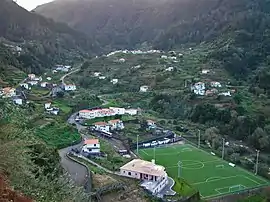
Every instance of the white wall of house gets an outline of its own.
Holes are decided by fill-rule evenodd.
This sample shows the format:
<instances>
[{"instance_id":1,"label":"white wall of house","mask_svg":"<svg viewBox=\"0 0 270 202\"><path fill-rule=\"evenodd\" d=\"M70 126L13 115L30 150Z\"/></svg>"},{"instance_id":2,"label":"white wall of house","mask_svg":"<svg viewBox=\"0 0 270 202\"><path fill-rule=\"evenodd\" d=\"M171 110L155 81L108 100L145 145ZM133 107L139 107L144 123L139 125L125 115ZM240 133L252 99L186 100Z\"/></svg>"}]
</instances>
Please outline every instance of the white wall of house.
<instances>
[{"instance_id":1,"label":"white wall of house","mask_svg":"<svg viewBox=\"0 0 270 202\"><path fill-rule=\"evenodd\" d=\"M86 144L88 145L84 145L82 149L84 152L91 153L100 153L100 144Z\"/></svg>"},{"instance_id":2,"label":"white wall of house","mask_svg":"<svg viewBox=\"0 0 270 202\"><path fill-rule=\"evenodd\" d=\"M21 98L17 98L13 100L15 104L20 105L24 104L23 103L23 100Z\"/></svg>"},{"instance_id":3,"label":"white wall of house","mask_svg":"<svg viewBox=\"0 0 270 202\"><path fill-rule=\"evenodd\" d=\"M141 86L140 88L140 92L147 92L149 89L149 87L147 86Z\"/></svg>"},{"instance_id":4,"label":"white wall of house","mask_svg":"<svg viewBox=\"0 0 270 202\"><path fill-rule=\"evenodd\" d=\"M26 88L24 89L29 89L29 85L26 83L21 83L20 86Z\"/></svg>"},{"instance_id":5,"label":"white wall of house","mask_svg":"<svg viewBox=\"0 0 270 202\"><path fill-rule=\"evenodd\" d=\"M120 169L120 173L122 176L136 179L141 179L140 174L139 172L135 172L122 169Z\"/></svg>"},{"instance_id":6,"label":"white wall of house","mask_svg":"<svg viewBox=\"0 0 270 202\"><path fill-rule=\"evenodd\" d=\"M49 109L51 107L51 103L45 103L44 105L45 109Z\"/></svg>"},{"instance_id":7,"label":"white wall of house","mask_svg":"<svg viewBox=\"0 0 270 202\"><path fill-rule=\"evenodd\" d=\"M97 130L109 132L110 130L110 126L108 125L95 125L95 129Z\"/></svg>"},{"instance_id":8,"label":"white wall of house","mask_svg":"<svg viewBox=\"0 0 270 202\"><path fill-rule=\"evenodd\" d=\"M66 85L64 87L66 92L67 91L72 91L76 90L76 86L74 85Z\"/></svg>"},{"instance_id":9,"label":"white wall of house","mask_svg":"<svg viewBox=\"0 0 270 202\"><path fill-rule=\"evenodd\" d=\"M109 121L108 123L111 125L111 129L113 130L120 129L120 130L124 129L124 125L122 121L116 122L113 123Z\"/></svg>"},{"instance_id":10,"label":"white wall of house","mask_svg":"<svg viewBox=\"0 0 270 202\"><path fill-rule=\"evenodd\" d=\"M124 109L126 108L109 107L109 109L112 109L116 114L120 115L124 115L126 110Z\"/></svg>"},{"instance_id":11,"label":"white wall of house","mask_svg":"<svg viewBox=\"0 0 270 202\"><path fill-rule=\"evenodd\" d=\"M139 112L138 111L137 109L127 109L126 108L125 113L131 115L135 115Z\"/></svg>"}]
</instances>

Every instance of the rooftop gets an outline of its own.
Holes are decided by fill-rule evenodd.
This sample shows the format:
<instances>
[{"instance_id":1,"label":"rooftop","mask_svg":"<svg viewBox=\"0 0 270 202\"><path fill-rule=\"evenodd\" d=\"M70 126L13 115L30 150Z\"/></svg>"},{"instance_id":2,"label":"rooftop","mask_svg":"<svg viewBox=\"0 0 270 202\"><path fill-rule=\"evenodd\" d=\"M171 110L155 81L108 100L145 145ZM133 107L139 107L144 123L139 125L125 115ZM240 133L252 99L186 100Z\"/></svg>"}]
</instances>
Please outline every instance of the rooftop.
<instances>
[{"instance_id":1,"label":"rooftop","mask_svg":"<svg viewBox=\"0 0 270 202\"><path fill-rule=\"evenodd\" d=\"M139 159L134 159L120 168L121 169L130 171L137 172L145 174L147 174L155 176L162 176L166 174L165 169L163 166L157 165L151 162L146 161Z\"/></svg>"},{"instance_id":2,"label":"rooftop","mask_svg":"<svg viewBox=\"0 0 270 202\"><path fill-rule=\"evenodd\" d=\"M84 144L99 144L99 139L86 139L84 142Z\"/></svg>"},{"instance_id":3,"label":"rooftop","mask_svg":"<svg viewBox=\"0 0 270 202\"><path fill-rule=\"evenodd\" d=\"M104 126L108 124L105 122L97 122L92 125L97 125Z\"/></svg>"},{"instance_id":4,"label":"rooftop","mask_svg":"<svg viewBox=\"0 0 270 202\"><path fill-rule=\"evenodd\" d=\"M120 119L116 119L114 120L110 120L109 123L117 123L122 121Z\"/></svg>"}]
</instances>

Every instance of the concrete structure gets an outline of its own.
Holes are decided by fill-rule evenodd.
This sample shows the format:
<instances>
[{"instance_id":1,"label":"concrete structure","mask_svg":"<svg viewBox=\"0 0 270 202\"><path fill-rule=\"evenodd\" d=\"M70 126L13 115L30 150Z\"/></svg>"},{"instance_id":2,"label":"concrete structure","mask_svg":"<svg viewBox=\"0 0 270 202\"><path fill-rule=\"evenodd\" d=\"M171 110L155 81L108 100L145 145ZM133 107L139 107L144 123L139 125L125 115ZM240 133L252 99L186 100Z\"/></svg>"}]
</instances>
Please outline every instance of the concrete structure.
<instances>
[{"instance_id":1,"label":"concrete structure","mask_svg":"<svg viewBox=\"0 0 270 202\"><path fill-rule=\"evenodd\" d=\"M124 115L126 113L126 109L124 108L110 107L108 108L114 111L116 115Z\"/></svg>"},{"instance_id":2,"label":"concrete structure","mask_svg":"<svg viewBox=\"0 0 270 202\"><path fill-rule=\"evenodd\" d=\"M39 85L44 88L47 87L48 82L47 84L47 82L43 82Z\"/></svg>"},{"instance_id":3,"label":"concrete structure","mask_svg":"<svg viewBox=\"0 0 270 202\"><path fill-rule=\"evenodd\" d=\"M35 78L35 74L28 74L28 78L31 80L34 80Z\"/></svg>"},{"instance_id":4,"label":"concrete structure","mask_svg":"<svg viewBox=\"0 0 270 202\"><path fill-rule=\"evenodd\" d=\"M110 131L110 127L109 124L108 124L105 122L97 122L92 125L94 125L96 130L100 131L104 131L109 132Z\"/></svg>"},{"instance_id":5,"label":"concrete structure","mask_svg":"<svg viewBox=\"0 0 270 202\"><path fill-rule=\"evenodd\" d=\"M195 83L192 87L191 85L191 92L192 90L195 94L200 95L205 95L205 83L201 82L197 82L199 83Z\"/></svg>"},{"instance_id":6,"label":"concrete structure","mask_svg":"<svg viewBox=\"0 0 270 202\"><path fill-rule=\"evenodd\" d=\"M156 195L163 190L166 186L168 182L168 177L164 167L159 165L156 165L154 161L150 162L139 159L134 159L120 168L120 174L125 177L134 178L142 181L141 186L148 190L149 191L154 195Z\"/></svg>"},{"instance_id":7,"label":"concrete structure","mask_svg":"<svg viewBox=\"0 0 270 202\"><path fill-rule=\"evenodd\" d=\"M174 67L169 67L164 70L166 71L173 71L174 69Z\"/></svg>"},{"instance_id":8,"label":"concrete structure","mask_svg":"<svg viewBox=\"0 0 270 202\"><path fill-rule=\"evenodd\" d=\"M101 74L101 72L94 72L94 76L97 77L99 77Z\"/></svg>"},{"instance_id":9,"label":"concrete structure","mask_svg":"<svg viewBox=\"0 0 270 202\"><path fill-rule=\"evenodd\" d=\"M168 59L168 56L164 55L163 56L162 54L161 59Z\"/></svg>"},{"instance_id":10,"label":"concrete structure","mask_svg":"<svg viewBox=\"0 0 270 202\"><path fill-rule=\"evenodd\" d=\"M205 74L207 74L211 71L208 69L202 69L202 72L200 73Z\"/></svg>"},{"instance_id":11,"label":"concrete structure","mask_svg":"<svg viewBox=\"0 0 270 202\"><path fill-rule=\"evenodd\" d=\"M125 112L125 114L132 115L137 115L138 111L137 109L126 109Z\"/></svg>"},{"instance_id":12,"label":"concrete structure","mask_svg":"<svg viewBox=\"0 0 270 202\"><path fill-rule=\"evenodd\" d=\"M99 79L102 80L106 79L106 77L104 76L99 76Z\"/></svg>"},{"instance_id":13,"label":"concrete structure","mask_svg":"<svg viewBox=\"0 0 270 202\"><path fill-rule=\"evenodd\" d=\"M219 82L213 81L210 83L211 87L216 87L214 88L220 87L218 88L222 87L221 83Z\"/></svg>"},{"instance_id":14,"label":"concrete structure","mask_svg":"<svg viewBox=\"0 0 270 202\"><path fill-rule=\"evenodd\" d=\"M124 129L124 125L122 121L119 119L114 119L116 120L112 120L108 121L108 123L110 126L111 130L120 130Z\"/></svg>"},{"instance_id":15,"label":"concrete structure","mask_svg":"<svg viewBox=\"0 0 270 202\"><path fill-rule=\"evenodd\" d=\"M51 103L45 103L44 106L45 109L47 109L51 108Z\"/></svg>"},{"instance_id":16,"label":"concrete structure","mask_svg":"<svg viewBox=\"0 0 270 202\"><path fill-rule=\"evenodd\" d=\"M20 86L26 89L29 89L29 84L27 83L21 83Z\"/></svg>"},{"instance_id":17,"label":"concrete structure","mask_svg":"<svg viewBox=\"0 0 270 202\"><path fill-rule=\"evenodd\" d=\"M14 97L13 100L14 103L18 105L22 105L23 103L23 99L19 97Z\"/></svg>"},{"instance_id":18,"label":"concrete structure","mask_svg":"<svg viewBox=\"0 0 270 202\"><path fill-rule=\"evenodd\" d=\"M120 58L119 61L120 62L124 63L126 60L124 58Z\"/></svg>"},{"instance_id":19,"label":"concrete structure","mask_svg":"<svg viewBox=\"0 0 270 202\"><path fill-rule=\"evenodd\" d=\"M229 96L230 97L231 96L231 92L229 91L227 92L223 92L218 95Z\"/></svg>"},{"instance_id":20,"label":"concrete structure","mask_svg":"<svg viewBox=\"0 0 270 202\"><path fill-rule=\"evenodd\" d=\"M147 123L148 129L152 129L156 128L156 122L152 120L148 120L146 121Z\"/></svg>"},{"instance_id":21,"label":"concrete structure","mask_svg":"<svg viewBox=\"0 0 270 202\"><path fill-rule=\"evenodd\" d=\"M141 86L140 88L140 92L147 92L149 90L149 86L148 86L144 85L146 86Z\"/></svg>"},{"instance_id":22,"label":"concrete structure","mask_svg":"<svg viewBox=\"0 0 270 202\"><path fill-rule=\"evenodd\" d=\"M32 80L27 82L29 83L27 84L31 84L29 85L33 86L38 84L38 81Z\"/></svg>"},{"instance_id":23,"label":"concrete structure","mask_svg":"<svg viewBox=\"0 0 270 202\"><path fill-rule=\"evenodd\" d=\"M16 89L11 87L7 87L2 89L0 94L5 98L7 98L12 97L16 95Z\"/></svg>"},{"instance_id":24,"label":"concrete structure","mask_svg":"<svg viewBox=\"0 0 270 202\"><path fill-rule=\"evenodd\" d=\"M100 152L100 146L99 139L86 139L84 142L84 146L82 147L82 151L89 154L99 154Z\"/></svg>"},{"instance_id":25,"label":"concrete structure","mask_svg":"<svg viewBox=\"0 0 270 202\"><path fill-rule=\"evenodd\" d=\"M75 91L76 89L76 85L74 84L68 84L64 85L64 90L67 91Z\"/></svg>"},{"instance_id":26,"label":"concrete structure","mask_svg":"<svg viewBox=\"0 0 270 202\"><path fill-rule=\"evenodd\" d=\"M49 81L51 81L53 79L50 77L45 78Z\"/></svg>"},{"instance_id":27,"label":"concrete structure","mask_svg":"<svg viewBox=\"0 0 270 202\"><path fill-rule=\"evenodd\" d=\"M113 79L112 78L111 83L115 84L114 85L118 83L118 79Z\"/></svg>"}]
</instances>

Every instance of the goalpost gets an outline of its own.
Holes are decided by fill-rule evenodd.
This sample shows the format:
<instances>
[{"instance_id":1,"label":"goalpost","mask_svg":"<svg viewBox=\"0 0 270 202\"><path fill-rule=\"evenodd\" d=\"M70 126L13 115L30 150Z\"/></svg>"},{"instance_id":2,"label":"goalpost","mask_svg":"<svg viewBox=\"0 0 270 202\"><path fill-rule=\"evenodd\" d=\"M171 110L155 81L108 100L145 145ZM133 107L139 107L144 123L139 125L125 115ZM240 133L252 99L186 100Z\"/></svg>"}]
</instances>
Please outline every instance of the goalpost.
<instances>
[{"instance_id":1,"label":"goalpost","mask_svg":"<svg viewBox=\"0 0 270 202\"><path fill-rule=\"evenodd\" d=\"M235 185L230 187L229 188L229 192L234 192L238 191L243 190L244 186L243 188L243 185Z\"/></svg>"}]
</instances>

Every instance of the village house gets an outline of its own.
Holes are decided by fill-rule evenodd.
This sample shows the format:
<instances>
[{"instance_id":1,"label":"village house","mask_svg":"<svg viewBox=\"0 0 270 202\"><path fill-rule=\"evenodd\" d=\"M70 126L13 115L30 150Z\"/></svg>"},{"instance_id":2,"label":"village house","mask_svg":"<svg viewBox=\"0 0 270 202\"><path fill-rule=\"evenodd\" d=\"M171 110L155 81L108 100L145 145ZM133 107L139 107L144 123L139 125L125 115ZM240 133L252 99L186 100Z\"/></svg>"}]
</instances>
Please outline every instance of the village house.
<instances>
[{"instance_id":1,"label":"village house","mask_svg":"<svg viewBox=\"0 0 270 202\"><path fill-rule=\"evenodd\" d=\"M99 76L99 79L102 80L106 79L106 77L104 76Z\"/></svg>"},{"instance_id":2,"label":"village house","mask_svg":"<svg viewBox=\"0 0 270 202\"><path fill-rule=\"evenodd\" d=\"M149 90L149 86L143 85L145 86L141 86L140 88L140 92L147 92Z\"/></svg>"},{"instance_id":3,"label":"village house","mask_svg":"<svg viewBox=\"0 0 270 202\"><path fill-rule=\"evenodd\" d=\"M101 72L94 72L94 76L97 77L99 77L101 74Z\"/></svg>"},{"instance_id":4,"label":"village house","mask_svg":"<svg viewBox=\"0 0 270 202\"><path fill-rule=\"evenodd\" d=\"M38 83L38 81L33 80L26 82L32 86L39 84Z\"/></svg>"},{"instance_id":5,"label":"village house","mask_svg":"<svg viewBox=\"0 0 270 202\"><path fill-rule=\"evenodd\" d=\"M148 129L154 129L158 126L156 126L156 122L152 120L147 120L146 123L147 123Z\"/></svg>"},{"instance_id":6,"label":"village house","mask_svg":"<svg viewBox=\"0 0 270 202\"><path fill-rule=\"evenodd\" d=\"M119 61L119 62L124 63L126 60L124 58L120 58Z\"/></svg>"},{"instance_id":7,"label":"village house","mask_svg":"<svg viewBox=\"0 0 270 202\"><path fill-rule=\"evenodd\" d=\"M58 115L60 111L60 109L58 108L52 107L54 108L50 108L46 109L47 112L53 115Z\"/></svg>"},{"instance_id":8,"label":"village house","mask_svg":"<svg viewBox=\"0 0 270 202\"><path fill-rule=\"evenodd\" d=\"M140 159L134 159L120 168L120 174L123 176L136 179L141 180L141 186L149 191L154 195L156 195L161 191L165 188L164 187L168 184L168 176L165 170L165 167L158 165L155 164L154 160L152 160L152 162L145 161Z\"/></svg>"},{"instance_id":9,"label":"village house","mask_svg":"<svg viewBox=\"0 0 270 202\"><path fill-rule=\"evenodd\" d=\"M210 73L210 70L208 69L202 69L201 73L203 74L207 74Z\"/></svg>"},{"instance_id":10,"label":"village house","mask_svg":"<svg viewBox=\"0 0 270 202\"><path fill-rule=\"evenodd\" d=\"M120 115L124 115L126 112L125 108L109 107L109 109L113 110L115 113L115 114Z\"/></svg>"},{"instance_id":11,"label":"village house","mask_svg":"<svg viewBox=\"0 0 270 202\"><path fill-rule=\"evenodd\" d=\"M72 91L76 90L76 85L74 84L65 84L64 86L64 90L67 91Z\"/></svg>"},{"instance_id":12,"label":"village house","mask_svg":"<svg viewBox=\"0 0 270 202\"><path fill-rule=\"evenodd\" d=\"M171 60L176 60L178 58L174 56L170 56L170 57L167 58Z\"/></svg>"},{"instance_id":13,"label":"village house","mask_svg":"<svg viewBox=\"0 0 270 202\"><path fill-rule=\"evenodd\" d=\"M16 95L16 89L11 87L5 87L7 88L3 88L1 91L1 95L5 98L7 98L12 97Z\"/></svg>"},{"instance_id":14,"label":"village house","mask_svg":"<svg viewBox=\"0 0 270 202\"><path fill-rule=\"evenodd\" d=\"M111 126L111 130L120 130L124 129L124 125L122 121L119 119L115 119L117 120L111 120L107 123Z\"/></svg>"},{"instance_id":15,"label":"village house","mask_svg":"<svg viewBox=\"0 0 270 202\"><path fill-rule=\"evenodd\" d=\"M229 91L227 92L218 93L220 94L218 95L229 96L230 97L231 96L231 92Z\"/></svg>"},{"instance_id":16,"label":"village house","mask_svg":"<svg viewBox=\"0 0 270 202\"><path fill-rule=\"evenodd\" d=\"M138 111L137 109L125 109L125 114L133 115L137 115Z\"/></svg>"},{"instance_id":17,"label":"village house","mask_svg":"<svg viewBox=\"0 0 270 202\"><path fill-rule=\"evenodd\" d=\"M206 96L211 96L218 93L218 90L216 88L212 88L214 89L209 90L208 89L205 93Z\"/></svg>"},{"instance_id":18,"label":"village house","mask_svg":"<svg viewBox=\"0 0 270 202\"><path fill-rule=\"evenodd\" d=\"M51 81L53 79L50 77L45 78L49 81Z\"/></svg>"},{"instance_id":19,"label":"village house","mask_svg":"<svg viewBox=\"0 0 270 202\"><path fill-rule=\"evenodd\" d=\"M110 130L110 125L105 122L97 122L93 124L96 130L101 131L109 132Z\"/></svg>"},{"instance_id":20,"label":"village house","mask_svg":"<svg viewBox=\"0 0 270 202\"><path fill-rule=\"evenodd\" d=\"M113 79L112 78L111 83L115 84L114 85L118 83L118 79Z\"/></svg>"},{"instance_id":21,"label":"village house","mask_svg":"<svg viewBox=\"0 0 270 202\"><path fill-rule=\"evenodd\" d=\"M173 71L174 69L174 67L169 67L164 70L166 71Z\"/></svg>"},{"instance_id":22,"label":"village house","mask_svg":"<svg viewBox=\"0 0 270 202\"><path fill-rule=\"evenodd\" d=\"M114 110L110 109L96 109L92 110L83 110L79 111L79 116L80 118L91 119L101 117L112 116L116 115L116 112Z\"/></svg>"},{"instance_id":23,"label":"village house","mask_svg":"<svg viewBox=\"0 0 270 202\"><path fill-rule=\"evenodd\" d=\"M35 74L28 74L28 78L31 80L34 80L35 78Z\"/></svg>"},{"instance_id":24,"label":"village house","mask_svg":"<svg viewBox=\"0 0 270 202\"><path fill-rule=\"evenodd\" d=\"M19 85L25 89L29 89L29 84L27 83L22 83Z\"/></svg>"},{"instance_id":25,"label":"village house","mask_svg":"<svg viewBox=\"0 0 270 202\"><path fill-rule=\"evenodd\" d=\"M100 152L100 146L99 139L85 139L84 142L84 144L82 148L82 151L89 154L99 154Z\"/></svg>"},{"instance_id":26,"label":"village house","mask_svg":"<svg viewBox=\"0 0 270 202\"><path fill-rule=\"evenodd\" d=\"M56 71L68 72L71 67L71 66L57 65L56 66Z\"/></svg>"},{"instance_id":27,"label":"village house","mask_svg":"<svg viewBox=\"0 0 270 202\"><path fill-rule=\"evenodd\" d=\"M42 82L40 85L41 87L46 88L48 83L46 82Z\"/></svg>"},{"instance_id":28,"label":"village house","mask_svg":"<svg viewBox=\"0 0 270 202\"><path fill-rule=\"evenodd\" d=\"M214 88L220 87L218 88L222 87L221 83L219 82L213 81L210 83L211 87L216 87Z\"/></svg>"},{"instance_id":29,"label":"village house","mask_svg":"<svg viewBox=\"0 0 270 202\"><path fill-rule=\"evenodd\" d=\"M195 94L200 95L204 95L205 93L205 83L201 82L199 82L195 83L192 87L191 85L191 92L192 90Z\"/></svg>"},{"instance_id":30,"label":"village house","mask_svg":"<svg viewBox=\"0 0 270 202\"><path fill-rule=\"evenodd\" d=\"M23 99L21 97L17 96L14 96L16 97L12 97L14 98L12 99L14 103L14 104L18 105L22 105L23 103Z\"/></svg>"},{"instance_id":31,"label":"village house","mask_svg":"<svg viewBox=\"0 0 270 202\"><path fill-rule=\"evenodd\" d=\"M57 70L52 70L53 75L54 74L58 72Z\"/></svg>"},{"instance_id":32,"label":"village house","mask_svg":"<svg viewBox=\"0 0 270 202\"><path fill-rule=\"evenodd\" d=\"M47 109L51 108L51 103L49 102L50 103L45 103L44 106L45 109Z\"/></svg>"},{"instance_id":33,"label":"village house","mask_svg":"<svg viewBox=\"0 0 270 202\"><path fill-rule=\"evenodd\" d=\"M163 56L162 54L161 59L168 59L168 56L164 55Z\"/></svg>"}]
</instances>

